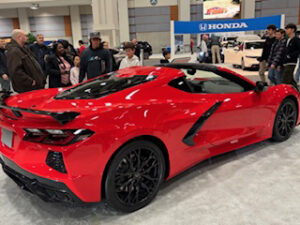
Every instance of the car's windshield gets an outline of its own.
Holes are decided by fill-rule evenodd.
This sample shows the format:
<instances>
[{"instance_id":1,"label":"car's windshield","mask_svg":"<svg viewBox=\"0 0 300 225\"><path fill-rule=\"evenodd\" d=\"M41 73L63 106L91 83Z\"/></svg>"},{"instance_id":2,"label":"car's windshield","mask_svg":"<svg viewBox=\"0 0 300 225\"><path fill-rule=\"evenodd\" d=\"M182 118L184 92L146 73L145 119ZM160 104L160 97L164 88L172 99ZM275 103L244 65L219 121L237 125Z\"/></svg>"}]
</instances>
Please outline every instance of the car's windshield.
<instances>
[{"instance_id":1,"label":"car's windshield","mask_svg":"<svg viewBox=\"0 0 300 225\"><path fill-rule=\"evenodd\" d=\"M245 49L263 49L264 43L265 42L247 42L245 45Z\"/></svg>"},{"instance_id":2,"label":"car's windshield","mask_svg":"<svg viewBox=\"0 0 300 225\"><path fill-rule=\"evenodd\" d=\"M109 74L102 76L99 78L64 91L56 96L56 99L86 99L99 98L119 91L141 84L155 79L156 77L152 75L134 75L130 77L118 77L116 73L112 73L114 74Z\"/></svg>"}]
</instances>

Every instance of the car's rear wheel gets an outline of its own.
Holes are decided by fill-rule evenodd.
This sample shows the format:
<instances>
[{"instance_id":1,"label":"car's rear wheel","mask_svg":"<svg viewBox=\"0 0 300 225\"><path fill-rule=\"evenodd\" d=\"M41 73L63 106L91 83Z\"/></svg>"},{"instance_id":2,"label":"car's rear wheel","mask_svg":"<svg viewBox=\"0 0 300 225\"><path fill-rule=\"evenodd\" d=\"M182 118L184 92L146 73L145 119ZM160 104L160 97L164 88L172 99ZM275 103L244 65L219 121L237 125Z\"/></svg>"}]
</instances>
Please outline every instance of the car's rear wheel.
<instances>
[{"instance_id":1,"label":"car's rear wheel","mask_svg":"<svg viewBox=\"0 0 300 225\"><path fill-rule=\"evenodd\" d=\"M272 140L274 141L281 142L287 140L291 135L296 125L297 119L297 114L298 112L297 107L294 101L290 99L285 99L281 104L277 112L274 124Z\"/></svg>"},{"instance_id":2,"label":"car's rear wheel","mask_svg":"<svg viewBox=\"0 0 300 225\"><path fill-rule=\"evenodd\" d=\"M151 142L143 140L139 140L130 143L121 148L114 157L108 169L108 170L105 182L105 199L110 206L119 211L126 212L133 212L149 204L155 197L164 178L165 170L165 164L164 157L160 149L156 145Z\"/></svg>"}]
</instances>

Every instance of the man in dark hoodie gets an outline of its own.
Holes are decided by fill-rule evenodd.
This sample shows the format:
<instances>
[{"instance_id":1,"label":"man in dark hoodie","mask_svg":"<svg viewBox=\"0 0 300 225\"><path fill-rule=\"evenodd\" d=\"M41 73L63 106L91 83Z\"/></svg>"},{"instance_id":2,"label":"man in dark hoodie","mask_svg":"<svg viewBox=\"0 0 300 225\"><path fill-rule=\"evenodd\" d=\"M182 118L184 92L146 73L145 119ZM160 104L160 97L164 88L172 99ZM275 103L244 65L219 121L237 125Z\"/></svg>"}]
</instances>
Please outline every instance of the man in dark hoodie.
<instances>
[{"instance_id":1,"label":"man in dark hoodie","mask_svg":"<svg viewBox=\"0 0 300 225\"><path fill-rule=\"evenodd\" d=\"M32 53L25 45L28 39L26 35L25 31L17 29L13 30L11 43L8 44L7 49L7 58L8 74L12 82L13 89L17 92L21 93L44 88L43 87L43 72L39 64L36 60Z\"/></svg>"},{"instance_id":2,"label":"man in dark hoodie","mask_svg":"<svg viewBox=\"0 0 300 225\"><path fill-rule=\"evenodd\" d=\"M297 30L297 26L294 24L287 24L285 28L286 33L288 37L288 38L286 46L286 52L285 56L284 65L283 84L290 84L297 88L297 84L294 79L294 72L300 53L300 40L295 34Z\"/></svg>"},{"instance_id":3,"label":"man in dark hoodie","mask_svg":"<svg viewBox=\"0 0 300 225\"><path fill-rule=\"evenodd\" d=\"M0 38L0 80L1 86L3 91L10 91L10 83L8 75L7 66L7 62L5 53L6 49L5 48L6 44L5 40Z\"/></svg>"},{"instance_id":4,"label":"man in dark hoodie","mask_svg":"<svg viewBox=\"0 0 300 225\"><path fill-rule=\"evenodd\" d=\"M111 72L112 70L112 65L109 52L101 46L101 42L100 33L98 32L94 32L90 34L90 46L83 53L81 57L80 70L79 82L82 82L85 77L87 75L87 79L91 79L100 75Z\"/></svg>"},{"instance_id":5,"label":"man in dark hoodie","mask_svg":"<svg viewBox=\"0 0 300 225\"><path fill-rule=\"evenodd\" d=\"M267 64L270 53L272 46L276 39L275 36L276 26L274 25L269 25L267 28L268 36L265 41L262 53L262 56L258 58L258 61L260 61L259 68L259 74L261 81L266 82L265 73L267 69Z\"/></svg>"},{"instance_id":6,"label":"man in dark hoodie","mask_svg":"<svg viewBox=\"0 0 300 225\"><path fill-rule=\"evenodd\" d=\"M268 73L268 77L271 82L276 85L281 84L282 80L283 68L283 64L285 55L286 45L285 32L283 29L280 29L276 30L276 40L272 46L270 53L270 55L268 61L269 72Z\"/></svg>"}]
</instances>

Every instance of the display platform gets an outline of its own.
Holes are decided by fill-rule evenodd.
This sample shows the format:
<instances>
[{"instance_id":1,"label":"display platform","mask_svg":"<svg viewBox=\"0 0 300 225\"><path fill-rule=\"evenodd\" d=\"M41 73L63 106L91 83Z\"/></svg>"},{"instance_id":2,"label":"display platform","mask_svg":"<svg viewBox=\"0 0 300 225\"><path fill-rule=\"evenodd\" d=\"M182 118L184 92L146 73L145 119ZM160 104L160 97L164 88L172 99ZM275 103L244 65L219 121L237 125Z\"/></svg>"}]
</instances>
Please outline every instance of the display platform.
<instances>
[{"instance_id":1,"label":"display platform","mask_svg":"<svg viewBox=\"0 0 300 225\"><path fill-rule=\"evenodd\" d=\"M123 224L146 225L168 224L179 225L187 224L192 225L241 225L298 224L300 211L300 141L300 127L298 127L290 139L282 143L274 143L266 141L205 161L176 178L164 184L154 202L143 209L131 214L125 214L117 213L106 208L104 204L82 208L71 208L58 204L45 203L37 197L23 191L9 178L0 170L0 224L21 225L56 225L60 224L69 225L94 225L98 224L105 225L119 225Z\"/></svg>"}]
</instances>

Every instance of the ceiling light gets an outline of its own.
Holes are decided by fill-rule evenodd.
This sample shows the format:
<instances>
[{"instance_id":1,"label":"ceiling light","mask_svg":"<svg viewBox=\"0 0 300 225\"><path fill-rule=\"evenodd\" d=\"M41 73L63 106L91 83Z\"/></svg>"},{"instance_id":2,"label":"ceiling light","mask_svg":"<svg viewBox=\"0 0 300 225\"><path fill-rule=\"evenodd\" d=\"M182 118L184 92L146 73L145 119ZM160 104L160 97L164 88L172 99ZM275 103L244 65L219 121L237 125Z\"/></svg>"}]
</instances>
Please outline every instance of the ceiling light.
<instances>
[{"instance_id":1,"label":"ceiling light","mask_svg":"<svg viewBox=\"0 0 300 225\"><path fill-rule=\"evenodd\" d=\"M31 10L36 10L40 8L40 5L36 3L33 3L30 7Z\"/></svg>"}]
</instances>

